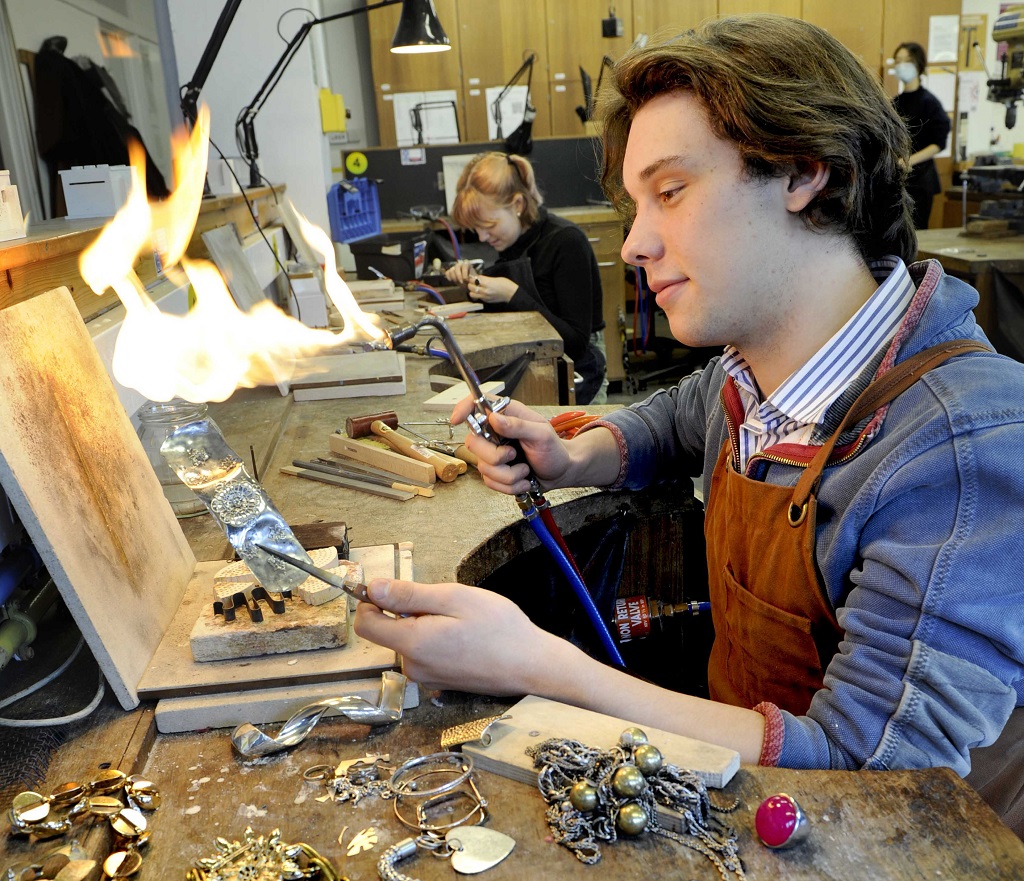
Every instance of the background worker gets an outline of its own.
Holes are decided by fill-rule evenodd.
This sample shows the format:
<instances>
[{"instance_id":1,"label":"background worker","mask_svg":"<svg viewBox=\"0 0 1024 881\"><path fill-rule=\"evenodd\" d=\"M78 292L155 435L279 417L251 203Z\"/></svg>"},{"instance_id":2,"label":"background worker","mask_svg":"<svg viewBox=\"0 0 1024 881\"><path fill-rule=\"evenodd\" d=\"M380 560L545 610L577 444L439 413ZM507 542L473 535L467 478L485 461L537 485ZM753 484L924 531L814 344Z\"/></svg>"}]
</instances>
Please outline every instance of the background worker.
<instances>
[{"instance_id":1,"label":"background worker","mask_svg":"<svg viewBox=\"0 0 1024 881\"><path fill-rule=\"evenodd\" d=\"M1021 742L1024 677L1024 605L1017 512L1024 506L1024 366L991 351L973 316L978 294L931 261L907 267L917 249L904 184L909 145L905 127L874 76L828 33L808 23L775 15L715 20L666 44L631 52L616 65L604 115L605 190L632 220L622 257L644 268L674 335L689 346L724 345L724 354L676 386L591 424L571 441L559 440L546 419L516 401L489 419L499 435L515 439L544 487L591 486L632 489L703 473L709 581L715 639L708 666L711 700L670 692L603 665L567 642L536 628L513 602L478 588L379 580L369 585L373 602L409 618L391 618L366 603L357 609L356 632L401 653L409 676L425 685L500 694L532 693L734 748L745 763L844 770L948 766L967 778L1021 835ZM474 435L469 441L487 485L506 494L527 491L527 467L509 446L492 446ZM466 400L452 414L462 420L472 407Z\"/></svg>"},{"instance_id":2,"label":"background worker","mask_svg":"<svg viewBox=\"0 0 1024 881\"><path fill-rule=\"evenodd\" d=\"M605 403L607 390L602 291L598 264L584 232L572 222L546 212L531 163L522 156L491 152L476 156L461 173L451 215L459 226L475 230L481 242L491 245L498 253L497 263L479 272L467 261L460 261L445 273L450 280L467 286L469 296L496 310L540 312L556 328L582 381L575 390L578 404Z\"/></svg>"},{"instance_id":3,"label":"background worker","mask_svg":"<svg viewBox=\"0 0 1024 881\"><path fill-rule=\"evenodd\" d=\"M934 157L945 148L951 127L949 117L936 96L922 86L920 77L924 73L927 62L925 51L917 42L906 42L899 45L894 55L896 76L903 85L903 91L893 99L895 107L906 123L911 137L910 171L906 186L913 203L913 216L915 229L927 229L934 196L942 190Z\"/></svg>"}]
</instances>

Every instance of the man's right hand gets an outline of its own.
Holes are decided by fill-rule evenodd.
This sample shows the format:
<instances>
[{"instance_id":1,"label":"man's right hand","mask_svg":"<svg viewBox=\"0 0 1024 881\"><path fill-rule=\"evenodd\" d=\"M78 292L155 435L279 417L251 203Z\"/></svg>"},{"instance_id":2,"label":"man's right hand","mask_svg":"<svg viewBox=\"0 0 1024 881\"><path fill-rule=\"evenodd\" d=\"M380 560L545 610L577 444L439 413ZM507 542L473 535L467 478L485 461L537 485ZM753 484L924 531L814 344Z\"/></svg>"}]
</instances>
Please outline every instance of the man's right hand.
<instances>
[{"instance_id":1,"label":"man's right hand","mask_svg":"<svg viewBox=\"0 0 1024 881\"><path fill-rule=\"evenodd\" d=\"M531 488L527 477L531 470L545 489L569 485L567 479L572 462L566 443L558 437L547 419L517 401L512 401L499 413L490 413L489 422L494 431L505 438L518 440L528 462L523 462L517 457L516 450L508 445L496 445L471 432L467 437L466 445L479 459L478 469L487 486L494 490L513 495L528 492ZM451 418L453 425L463 422L473 409L473 399L468 397L455 406Z\"/></svg>"}]
</instances>

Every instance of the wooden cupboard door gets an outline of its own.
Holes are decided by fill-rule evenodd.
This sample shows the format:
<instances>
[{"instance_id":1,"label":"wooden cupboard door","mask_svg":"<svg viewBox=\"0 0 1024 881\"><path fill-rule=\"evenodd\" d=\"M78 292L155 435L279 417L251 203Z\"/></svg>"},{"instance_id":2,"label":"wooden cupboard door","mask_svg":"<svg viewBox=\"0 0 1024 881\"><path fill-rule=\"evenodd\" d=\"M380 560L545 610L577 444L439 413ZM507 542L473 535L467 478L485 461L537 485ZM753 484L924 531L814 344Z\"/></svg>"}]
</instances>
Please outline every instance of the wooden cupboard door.
<instances>
[{"instance_id":1,"label":"wooden cupboard door","mask_svg":"<svg viewBox=\"0 0 1024 881\"><path fill-rule=\"evenodd\" d=\"M719 0L693 0L683 3L678 0L633 0L633 22L634 38L645 33L652 43L673 37L682 31L695 27L703 21L717 16L719 12Z\"/></svg>"},{"instance_id":2,"label":"wooden cupboard door","mask_svg":"<svg viewBox=\"0 0 1024 881\"><path fill-rule=\"evenodd\" d=\"M883 0L862 0L856 3L840 3L833 0L803 0L803 19L817 25L827 31L856 55L873 71L880 71L883 56L882 35Z\"/></svg>"},{"instance_id":3,"label":"wooden cupboard door","mask_svg":"<svg viewBox=\"0 0 1024 881\"><path fill-rule=\"evenodd\" d=\"M514 4L497 0L457 0L459 32L459 47L462 70L462 90L466 120L464 141L488 141L488 123L492 110L486 99L486 89L505 86L531 53L536 56L532 70L531 97L538 114L533 125L533 137L551 135L551 115L548 88L548 63L545 0L521 0ZM522 119L502 119L502 137L507 137L520 123ZM525 71L516 85L526 86L529 73Z\"/></svg>"},{"instance_id":4,"label":"wooden cupboard door","mask_svg":"<svg viewBox=\"0 0 1024 881\"><path fill-rule=\"evenodd\" d=\"M546 0L546 14L549 70L552 83L581 80L580 67L590 75L595 88L600 74L603 56L607 55L613 60L618 59L632 44L632 0L626 0L609 4L608 0ZM624 35L617 37L602 37L602 21L609 17L610 5L622 23Z\"/></svg>"},{"instance_id":5,"label":"wooden cupboard door","mask_svg":"<svg viewBox=\"0 0 1024 881\"><path fill-rule=\"evenodd\" d=\"M802 0L719 0L719 14L723 16L753 13L769 13L800 18L802 10Z\"/></svg>"},{"instance_id":6,"label":"wooden cupboard door","mask_svg":"<svg viewBox=\"0 0 1024 881\"><path fill-rule=\"evenodd\" d=\"M402 7L398 4L376 10L368 15L375 100L377 111L381 146L396 147L396 130L392 97L396 93L417 91L453 90L458 93L457 103L460 131L464 132L465 120L461 91L459 31L456 0L433 0L440 22L452 43L450 51L419 54L392 54L390 48Z\"/></svg>"},{"instance_id":7,"label":"wooden cupboard door","mask_svg":"<svg viewBox=\"0 0 1024 881\"><path fill-rule=\"evenodd\" d=\"M607 359L607 377L609 381L622 381L625 377L622 330L625 320L625 265L620 254L623 243L623 228L621 221L579 223L585 233L597 259L602 284L603 316L605 323L604 335Z\"/></svg>"},{"instance_id":8,"label":"wooden cupboard door","mask_svg":"<svg viewBox=\"0 0 1024 881\"><path fill-rule=\"evenodd\" d=\"M586 126L575 108L584 106L584 95L582 83L578 76L570 80L563 79L550 81L548 92L551 116L551 135L561 137L580 137L591 133L591 129ZM594 85L596 89L596 79Z\"/></svg>"}]
</instances>

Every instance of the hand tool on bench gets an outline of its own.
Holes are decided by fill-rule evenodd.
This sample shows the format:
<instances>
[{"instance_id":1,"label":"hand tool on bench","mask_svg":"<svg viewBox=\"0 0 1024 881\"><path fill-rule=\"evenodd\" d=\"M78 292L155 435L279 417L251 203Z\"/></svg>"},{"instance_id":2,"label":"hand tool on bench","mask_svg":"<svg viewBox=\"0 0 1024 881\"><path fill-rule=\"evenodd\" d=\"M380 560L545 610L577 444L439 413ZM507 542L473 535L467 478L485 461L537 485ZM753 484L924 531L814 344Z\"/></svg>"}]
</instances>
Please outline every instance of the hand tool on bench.
<instances>
[{"instance_id":1,"label":"hand tool on bench","mask_svg":"<svg viewBox=\"0 0 1024 881\"><path fill-rule=\"evenodd\" d=\"M611 663L621 668L626 666L611 633L585 583L578 567L554 519L539 482L531 470L529 476L530 491L517 494L515 499L523 515L541 542L550 552L570 584L594 629ZM497 433L489 424L489 416L506 408L511 401L508 396L496 399L486 396L472 367L459 347L450 329L443 320L428 315L408 326L387 332L390 347L407 341L423 330L431 328L439 332L452 360L470 391L474 406L466 421L473 432L484 439L496 444L507 444L515 450L517 461L527 462L518 440L506 438Z\"/></svg>"},{"instance_id":2,"label":"hand tool on bench","mask_svg":"<svg viewBox=\"0 0 1024 881\"><path fill-rule=\"evenodd\" d=\"M416 437L427 449L476 467L477 459L464 444L455 445L434 439L429 439L407 426L412 425L442 424L447 425L450 437L453 436L451 424L447 420L430 423L400 423L397 414L393 409L374 414L346 418L346 433L353 438L361 438L373 433L372 428L373 423L379 420L391 428L404 431ZM459 465L459 474L465 473L466 469L463 465Z\"/></svg>"},{"instance_id":3,"label":"hand tool on bench","mask_svg":"<svg viewBox=\"0 0 1024 881\"><path fill-rule=\"evenodd\" d=\"M417 488L428 489L432 487L436 481L436 474L430 469L431 482L421 481L406 477L390 471L374 467L344 456L340 454L331 453L328 457L315 457L311 461L317 464L340 468L351 473L354 478L360 479L366 475L378 477L410 485Z\"/></svg>"},{"instance_id":4,"label":"hand tool on bench","mask_svg":"<svg viewBox=\"0 0 1024 881\"><path fill-rule=\"evenodd\" d=\"M339 432L333 432L329 438L330 453L396 474L401 478L409 479L430 485L438 479L433 466L374 444L369 445L350 438Z\"/></svg>"},{"instance_id":5,"label":"hand tool on bench","mask_svg":"<svg viewBox=\"0 0 1024 881\"><path fill-rule=\"evenodd\" d=\"M380 438L395 451L432 466L435 470L438 479L444 482L450 482L468 469L465 461L429 449L397 433L394 426L398 424L397 415L392 411L369 416L350 418L346 420L346 430L350 437L355 439L373 434Z\"/></svg>"},{"instance_id":6,"label":"hand tool on bench","mask_svg":"<svg viewBox=\"0 0 1024 881\"><path fill-rule=\"evenodd\" d=\"M291 464L297 468L315 471L402 491L412 492L425 497L434 497L434 490L429 487L424 488L412 484L404 483L380 476L347 468L339 464L326 463L316 460L308 461L296 459Z\"/></svg>"},{"instance_id":7,"label":"hand tool on bench","mask_svg":"<svg viewBox=\"0 0 1024 881\"><path fill-rule=\"evenodd\" d=\"M434 468L438 479L444 482L453 482L460 473L464 473L467 467L465 462L431 450L416 442L399 434L380 420L371 423L371 431L396 451L404 454L412 458L430 465Z\"/></svg>"},{"instance_id":8,"label":"hand tool on bench","mask_svg":"<svg viewBox=\"0 0 1024 881\"><path fill-rule=\"evenodd\" d=\"M311 563L306 562L279 551L271 547L257 542L256 546L268 554L281 560L332 586L339 588L352 597L360 601L373 603L367 594L367 585L340 577Z\"/></svg>"},{"instance_id":9,"label":"hand tool on bench","mask_svg":"<svg viewBox=\"0 0 1024 881\"><path fill-rule=\"evenodd\" d=\"M302 468L294 466L283 466L280 470L282 474L303 478L359 491L374 495L405 501L415 498L416 494L411 486L407 489L400 489L369 482L362 480L316 470Z\"/></svg>"}]
</instances>

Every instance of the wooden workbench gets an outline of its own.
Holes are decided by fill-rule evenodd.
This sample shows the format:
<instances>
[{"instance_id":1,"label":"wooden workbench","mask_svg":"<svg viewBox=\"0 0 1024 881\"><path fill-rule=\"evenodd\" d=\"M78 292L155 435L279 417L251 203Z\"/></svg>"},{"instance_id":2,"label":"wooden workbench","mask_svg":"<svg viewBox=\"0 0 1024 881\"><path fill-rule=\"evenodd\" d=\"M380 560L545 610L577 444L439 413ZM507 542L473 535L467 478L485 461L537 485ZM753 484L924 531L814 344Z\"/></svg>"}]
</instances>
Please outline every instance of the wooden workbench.
<instances>
[{"instance_id":1,"label":"wooden workbench","mask_svg":"<svg viewBox=\"0 0 1024 881\"><path fill-rule=\"evenodd\" d=\"M97 296L81 277L78 267L81 252L94 241L109 218L70 219L60 218L48 221L31 221L27 237L0 242L0 309L22 302L58 286L67 286L86 321L120 302L112 289ZM256 231L253 215L241 195L235 194L203 199L187 254L194 259L208 258L208 252L202 238L204 232L232 222L243 239ZM248 189L247 194L262 227L278 222L277 201L286 188L279 186ZM153 255L144 253L137 258L134 269L144 286L158 277Z\"/></svg>"},{"instance_id":2,"label":"wooden workbench","mask_svg":"<svg viewBox=\"0 0 1024 881\"><path fill-rule=\"evenodd\" d=\"M181 879L194 859L214 853L214 838L241 839L247 826L265 834L278 827L286 840L313 844L352 881L373 881L382 848L407 836L388 803L371 796L354 806L316 801L325 790L301 777L306 767L386 751L396 762L437 750L443 728L504 711L513 701L446 693L428 695L397 724L368 732L341 720L325 720L296 750L273 757L247 761L232 752L226 729L165 736L154 733L152 703L125 714L108 696L95 716L73 728L50 764L41 792L71 780L86 779L108 764L156 781L164 803L150 819L152 838L145 851L141 879ZM885 878L890 879L953 878L1018 879L1024 876L1024 846L959 778L944 769L915 772L810 772L744 767L720 796L739 803L731 818L749 879ZM289 523L345 520L354 546L411 540L416 577L423 581L474 580L531 549L536 543L510 498L489 491L473 471L436 489L436 498L397 502L281 475L278 470L293 459L325 454L328 434L344 425L345 417L393 408L409 422L428 415L419 407L429 384L429 361L410 356L407 396L296 403L273 390L249 391L210 409L232 446L241 452L253 443L268 493ZM651 835L603 847L603 860L588 868L550 840L540 794L533 788L480 770L475 777L490 809L489 826L513 836L518 843L510 858L484 875L490 881L540 877L640 879L667 877L718 879L715 869L701 855ZM551 493L558 522L566 533L625 508L639 518L682 511L690 501L676 488L659 493L629 494L576 490ZM798 798L813 824L811 838L795 850L773 853L756 842L752 816L761 800L779 790ZM225 559L228 544L207 515L181 522L198 559ZM36 844L7 836L0 851L0 868L41 854L62 840ZM421 855L397 868L410 876L430 881L455 877L448 863ZM374 850L349 858L338 841L372 825L380 839ZM79 838L101 860L109 850L109 833L101 828ZM472 316L454 323L458 338L472 347Z\"/></svg>"},{"instance_id":3,"label":"wooden workbench","mask_svg":"<svg viewBox=\"0 0 1024 881\"><path fill-rule=\"evenodd\" d=\"M1009 275L1024 275L1024 236L989 238L961 235L960 228L943 228L918 231L918 259L938 259L947 273L965 281L977 289L979 294L979 304L975 311L976 319L984 331L992 337L998 337L998 325L992 289L992 270L997 269Z\"/></svg>"}]
</instances>

